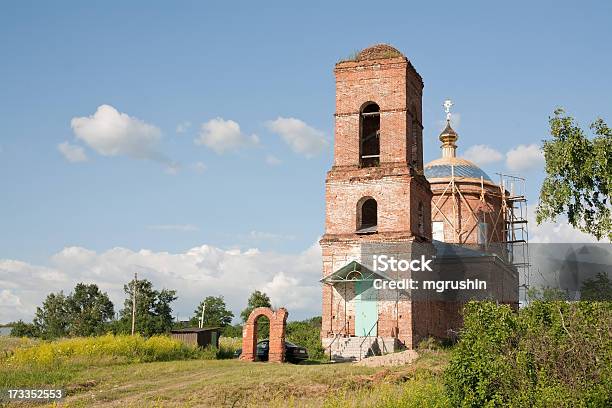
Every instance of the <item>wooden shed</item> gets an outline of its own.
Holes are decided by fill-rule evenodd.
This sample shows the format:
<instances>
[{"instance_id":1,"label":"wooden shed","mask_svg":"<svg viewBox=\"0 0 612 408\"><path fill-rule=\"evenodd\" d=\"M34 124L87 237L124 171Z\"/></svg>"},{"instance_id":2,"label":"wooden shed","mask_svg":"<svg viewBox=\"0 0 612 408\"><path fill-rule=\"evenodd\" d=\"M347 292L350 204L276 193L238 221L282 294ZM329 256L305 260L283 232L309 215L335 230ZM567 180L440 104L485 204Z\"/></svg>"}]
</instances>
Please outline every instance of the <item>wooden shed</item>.
<instances>
[{"instance_id":1,"label":"wooden shed","mask_svg":"<svg viewBox=\"0 0 612 408\"><path fill-rule=\"evenodd\" d=\"M183 342L186 344L195 346L204 347L211 345L219 349L219 338L221 334L221 328L217 327L211 327L209 328L188 328L172 330L171 335L172 338Z\"/></svg>"}]
</instances>

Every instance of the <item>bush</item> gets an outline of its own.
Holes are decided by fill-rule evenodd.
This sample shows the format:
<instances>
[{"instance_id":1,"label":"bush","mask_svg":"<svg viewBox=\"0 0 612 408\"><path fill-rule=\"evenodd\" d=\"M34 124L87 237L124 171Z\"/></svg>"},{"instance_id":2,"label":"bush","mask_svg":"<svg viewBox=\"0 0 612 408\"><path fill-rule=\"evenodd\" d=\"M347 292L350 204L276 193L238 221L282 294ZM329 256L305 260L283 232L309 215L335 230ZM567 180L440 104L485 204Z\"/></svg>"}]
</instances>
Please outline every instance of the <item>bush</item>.
<instances>
[{"instance_id":1,"label":"bush","mask_svg":"<svg viewBox=\"0 0 612 408\"><path fill-rule=\"evenodd\" d=\"M219 350L215 347L211 345L208 345L200 351L200 358L204 360L215 360L218 358Z\"/></svg>"},{"instance_id":2,"label":"bush","mask_svg":"<svg viewBox=\"0 0 612 408\"><path fill-rule=\"evenodd\" d=\"M442 349L444 346L442 342L442 341L433 337L426 337L426 338L420 341L417 346L417 350L421 351L424 350L431 350L433 351Z\"/></svg>"},{"instance_id":3,"label":"bush","mask_svg":"<svg viewBox=\"0 0 612 408\"><path fill-rule=\"evenodd\" d=\"M242 337L226 337L222 336L219 340L219 349L217 352L217 359L229 359L234 358L234 354L236 350L242 348Z\"/></svg>"},{"instance_id":4,"label":"bush","mask_svg":"<svg viewBox=\"0 0 612 408\"><path fill-rule=\"evenodd\" d=\"M472 302L466 305L464 312L464 325L459 342L453 351L449 367L445 373L446 388L452 406L478 407L485 406L560 406L611 406L612 397L609 391L612 387L612 302L534 302L517 314L508 305L498 306L490 302Z\"/></svg>"},{"instance_id":5,"label":"bush","mask_svg":"<svg viewBox=\"0 0 612 408\"><path fill-rule=\"evenodd\" d=\"M230 338L241 338L242 336L243 330L243 326L239 324L235 324L237 325L229 325L222 328L222 335L227 337Z\"/></svg>"},{"instance_id":6,"label":"bush","mask_svg":"<svg viewBox=\"0 0 612 408\"><path fill-rule=\"evenodd\" d=\"M440 379L428 373L418 373L405 382L397 384L392 382L377 383L355 389L350 387L331 394L324 403L324 408L366 407L395 408L434 408L451 407L444 391L444 385Z\"/></svg>"},{"instance_id":7,"label":"bush","mask_svg":"<svg viewBox=\"0 0 612 408\"><path fill-rule=\"evenodd\" d=\"M286 333L286 340L304 347L308 350L309 358L315 360L322 360L326 359L326 355L322 346L320 337L321 323L321 317L315 317L308 320L302 321L291 322L287 324Z\"/></svg>"},{"instance_id":8,"label":"bush","mask_svg":"<svg viewBox=\"0 0 612 408\"><path fill-rule=\"evenodd\" d=\"M242 348L242 337L229 337L221 336L219 340L219 344L220 348L228 351L233 353L234 352L238 349Z\"/></svg>"},{"instance_id":9,"label":"bush","mask_svg":"<svg viewBox=\"0 0 612 408\"><path fill-rule=\"evenodd\" d=\"M22 321L24 320L20 320L16 322L11 326L10 336L15 337L27 337L31 338L40 336L40 333L38 329L35 325L31 323L26 323Z\"/></svg>"}]
</instances>

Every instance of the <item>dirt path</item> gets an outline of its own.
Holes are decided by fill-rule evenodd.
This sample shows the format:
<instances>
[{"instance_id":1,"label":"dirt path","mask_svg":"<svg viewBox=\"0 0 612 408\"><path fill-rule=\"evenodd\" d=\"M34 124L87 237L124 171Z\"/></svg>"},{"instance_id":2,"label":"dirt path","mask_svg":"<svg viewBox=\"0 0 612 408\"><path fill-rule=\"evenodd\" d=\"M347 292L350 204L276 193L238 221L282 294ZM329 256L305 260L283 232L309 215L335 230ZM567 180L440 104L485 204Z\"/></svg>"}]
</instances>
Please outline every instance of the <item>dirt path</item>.
<instances>
[{"instance_id":1,"label":"dirt path","mask_svg":"<svg viewBox=\"0 0 612 408\"><path fill-rule=\"evenodd\" d=\"M88 407L131 407L154 406L176 406L176 397L185 396L184 406L199 406L189 402L191 391L201 389L207 382L222 375L206 370L196 370L169 374L164 376L156 376L134 379L127 378L122 386L114 382L99 385L88 391L67 398L64 402L65 406L80 406L84 403ZM169 400L173 401L171 405Z\"/></svg>"},{"instance_id":2,"label":"dirt path","mask_svg":"<svg viewBox=\"0 0 612 408\"><path fill-rule=\"evenodd\" d=\"M350 363L301 365L262 363L250 363L233 360L191 360L183 361L130 364L92 368L81 372L71 385L73 392L58 407L139 407L244 407L279 406L320 407L328 397L342 389L350 393L356 390L368 390L380 383L400 384L411 378L408 371L415 370L414 364L406 364L396 367L378 367L362 366ZM432 354L425 364L429 367L444 359ZM407 354L401 358L404 363L415 356ZM385 365L392 362L384 361Z\"/></svg>"},{"instance_id":3,"label":"dirt path","mask_svg":"<svg viewBox=\"0 0 612 408\"><path fill-rule=\"evenodd\" d=\"M228 407L260 406L270 400L286 401L287 397L296 400L308 399L310 403L322 400L329 389L329 385L321 384L301 374L313 371L313 367L301 367L291 365L243 364L235 361L211 366L211 361L192 362L173 370L171 363L156 370L154 366L145 365L142 369L134 366L124 366L117 373L110 370L95 370L90 373L92 379L83 382L90 385L90 389L76 387L78 393L65 399L61 405L63 407L207 407L213 406Z\"/></svg>"}]
</instances>

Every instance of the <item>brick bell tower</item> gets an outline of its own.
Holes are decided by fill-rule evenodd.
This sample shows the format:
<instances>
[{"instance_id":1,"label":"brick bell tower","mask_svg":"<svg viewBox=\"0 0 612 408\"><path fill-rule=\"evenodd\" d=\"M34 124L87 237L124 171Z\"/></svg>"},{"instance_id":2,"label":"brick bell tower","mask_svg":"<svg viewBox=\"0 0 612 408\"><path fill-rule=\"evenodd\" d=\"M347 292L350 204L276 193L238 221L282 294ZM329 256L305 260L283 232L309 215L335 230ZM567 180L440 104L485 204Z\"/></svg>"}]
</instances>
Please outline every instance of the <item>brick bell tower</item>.
<instances>
[{"instance_id":1,"label":"brick bell tower","mask_svg":"<svg viewBox=\"0 0 612 408\"><path fill-rule=\"evenodd\" d=\"M401 243L408 249L412 243L431 242L431 192L429 184L423 174L422 125L422 99L423 81L409 60L396 49L388 45L380 44L363 50L353 59L339 62L335 67L336 97L334 163L326 178L326 218L325 233L320 242L323 256L323 295L322 338L325 347L337 335L353 336L374 335L397 338L408 347L413 347L411 312L409 303L389 305L372 297L376 307L370 305L370 311L366 311L358 283L342 272L352 261L371 267L371 248Z\"/></svg>"}]
</instances>

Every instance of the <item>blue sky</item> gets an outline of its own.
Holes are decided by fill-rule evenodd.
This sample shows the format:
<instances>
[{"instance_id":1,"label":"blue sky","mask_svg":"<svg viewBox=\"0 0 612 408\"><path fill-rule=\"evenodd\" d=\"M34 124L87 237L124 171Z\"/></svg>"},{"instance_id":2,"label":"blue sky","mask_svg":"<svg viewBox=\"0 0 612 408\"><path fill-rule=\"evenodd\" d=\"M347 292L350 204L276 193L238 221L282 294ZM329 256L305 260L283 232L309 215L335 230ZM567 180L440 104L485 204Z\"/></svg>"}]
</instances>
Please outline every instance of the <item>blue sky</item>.
<instances>
[{"instance_id":1,"label":"blue sky","mask_svg":"<svg viewBox=\"0 0 612 408\"><path fill-rule=\"evenodd\" d=\"M601 115L609 124L612 103L611 2L540 1L497 4L490 2L294 2L70 2L3 1L0 5L0 234L0 259L64 275L67 291L78 277L61 268L56 256L66 248L82 248L101 256L114 248L180 255L203 244L221 250L257 248L267 254L302 256L324 230L324 178L332 159L334 97L333 66L339 59L374 43L387 42L404 52L424 79L424 142L426 162L440 156L437 138L444 115L440 103L450 96L455 102L460 155L475 145L485 145L470 155L491 175L500 170L529 177L528 194L533 208L543 175L541 158L528 147L547 137L547 118L556 106L563 106L584 125ZM97 143L96 129L75 130L73 118L90 118L105 103L143 127L135 144L123 144L117 149ZM4 299L9 314L21 303L20 316L32 310L24 289L12 284ZM237 138L234 145L215 152L215 128ZM515 150L520 160L509 164L506 155ZM307 315L321 301L300 306ZM60 152L61 143L68 151L73 163ZM160 285L172 286L175 282L161 278ZM180 312L189 313L191 307L186 301Z\"/></svg>"}]
</instances>

